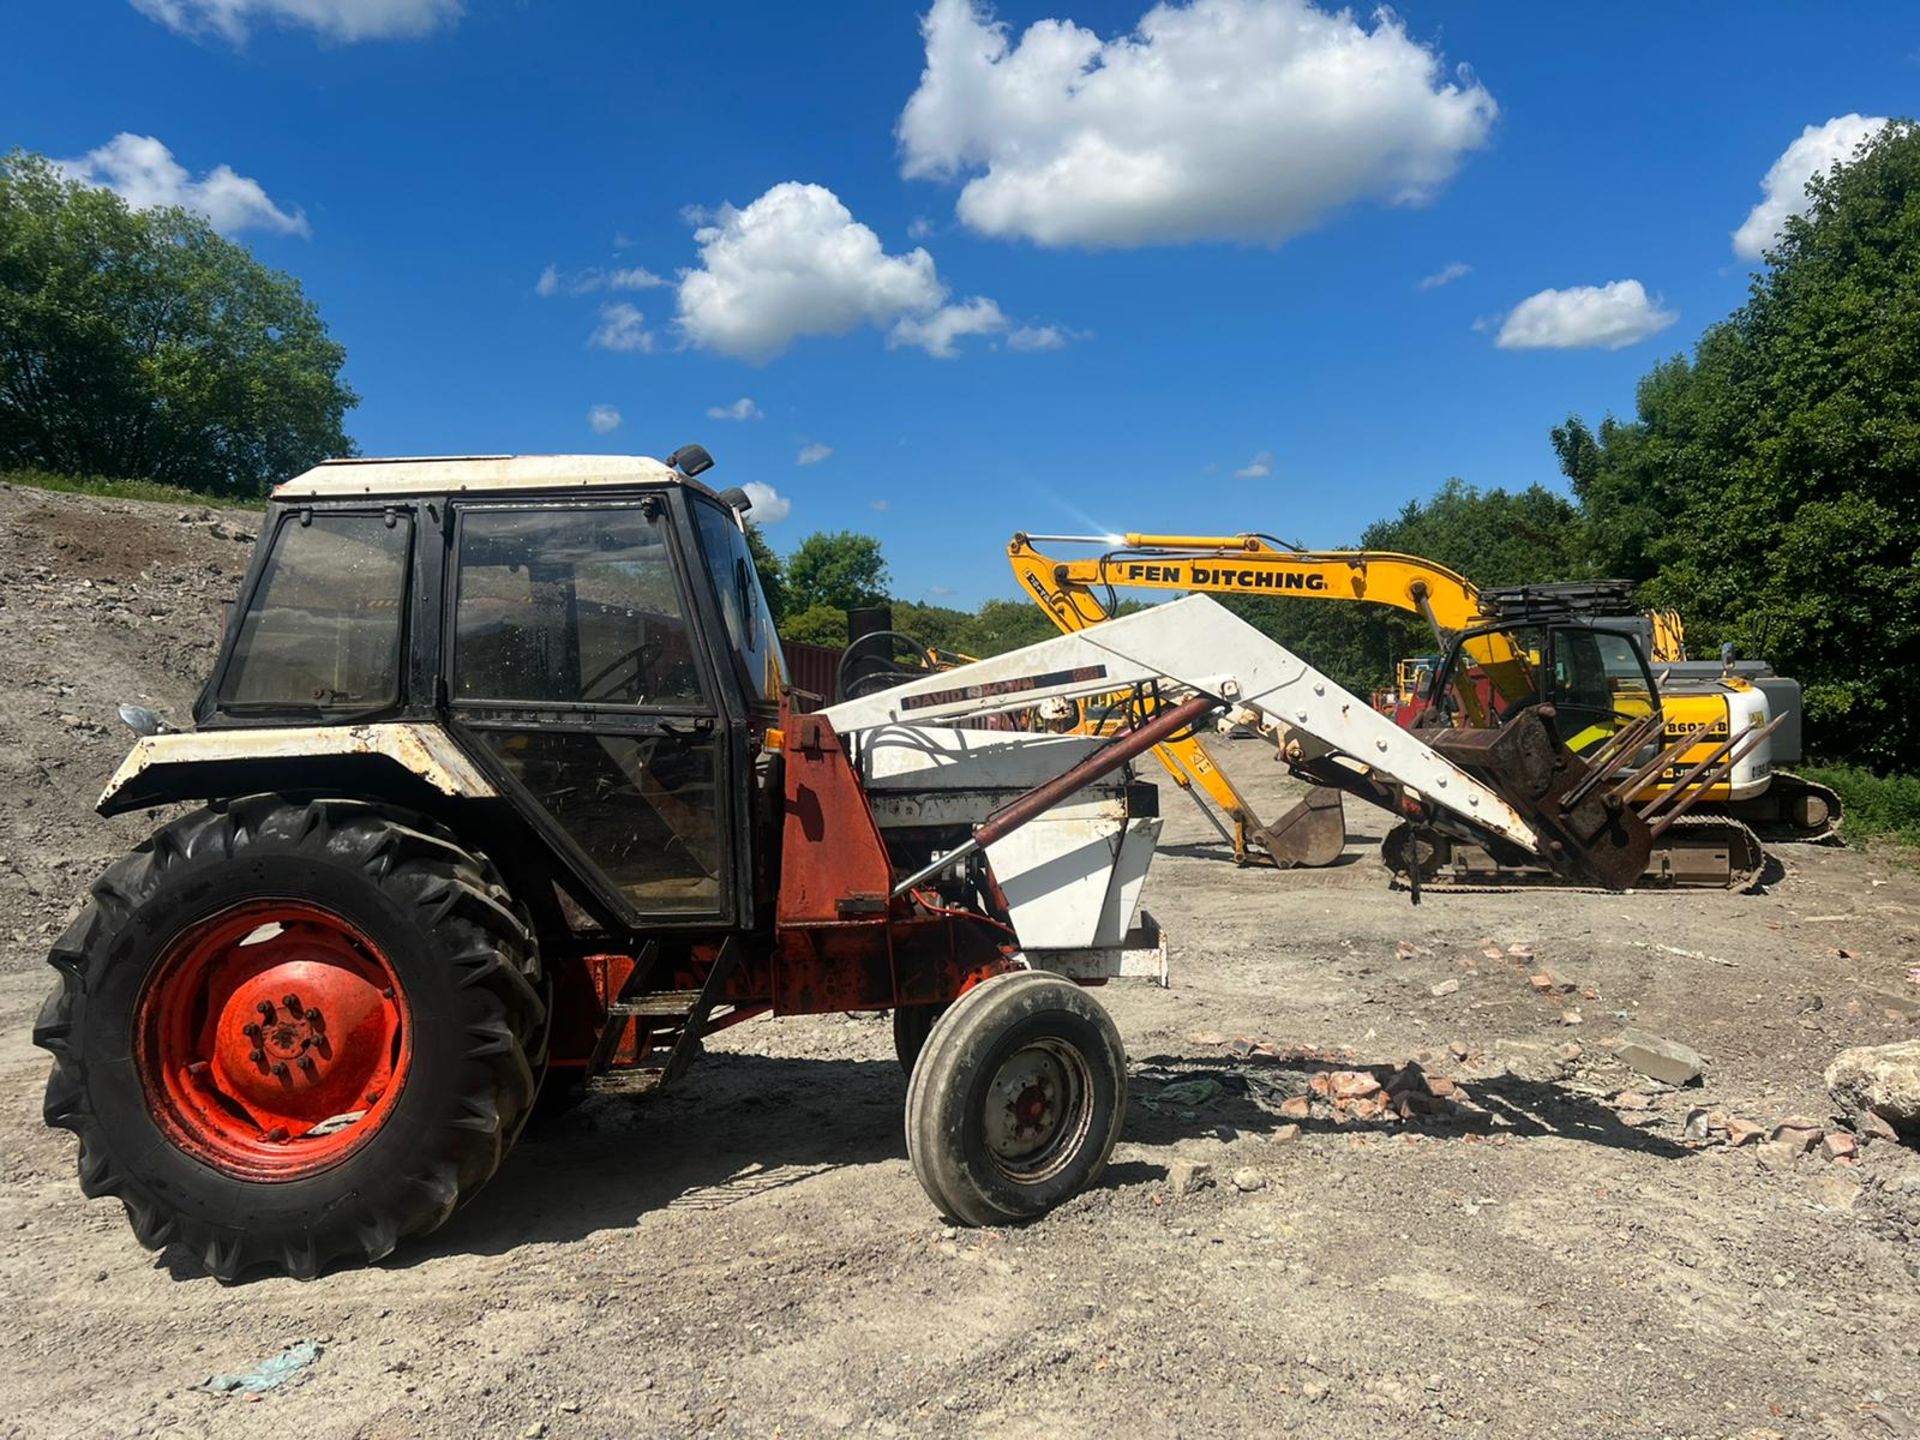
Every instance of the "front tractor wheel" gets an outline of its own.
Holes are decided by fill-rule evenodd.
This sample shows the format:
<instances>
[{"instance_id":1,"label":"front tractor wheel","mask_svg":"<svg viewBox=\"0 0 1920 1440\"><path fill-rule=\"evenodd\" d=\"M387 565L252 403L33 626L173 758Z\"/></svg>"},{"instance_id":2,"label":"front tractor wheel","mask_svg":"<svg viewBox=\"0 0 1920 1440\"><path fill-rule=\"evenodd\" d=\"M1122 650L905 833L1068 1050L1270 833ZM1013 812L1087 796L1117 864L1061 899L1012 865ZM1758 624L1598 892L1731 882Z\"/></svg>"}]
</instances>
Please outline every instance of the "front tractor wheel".
<instances>
[{"instance_id":1,"label":"front tractor wheel","mask_svg":"<svg viewBox=\"0 0 1920 1440\"><path fill-rule=\"evenodd\" d=\"M433 1229L492 1174L527 1116L544 1052L547 1007L530 925L488 864L421 818L345 799L297 803L266 795L199 812L165 827L95 883L91 901L50 955L61 976L41 1015L34 1039L56 1057L46 1096L46 1121L80 1136L80 1182L88 1196L117 1195L143 1245L181 1244L222 1280L263 1268L309 1278L339 1260L379 1260L403 1238Z\"/></svg>"},{"instance_id":2,"label":"front tractor wheel","mask_svg":"<svg viewBox=\"0 0 1920 1440\"><path fill-rule=\"evenodd\" d=\"M1088 1186L1102 1172L1122 1128L1126 1102L1125 1053L1111 1017L1080 987L1045 972L1025 971L993 977L970 990L938 1019L911 1075L907 1103L907 1146L917 1178L943 1216L976 1227L1031 1220Z\"/></svg>"}]
</instances>

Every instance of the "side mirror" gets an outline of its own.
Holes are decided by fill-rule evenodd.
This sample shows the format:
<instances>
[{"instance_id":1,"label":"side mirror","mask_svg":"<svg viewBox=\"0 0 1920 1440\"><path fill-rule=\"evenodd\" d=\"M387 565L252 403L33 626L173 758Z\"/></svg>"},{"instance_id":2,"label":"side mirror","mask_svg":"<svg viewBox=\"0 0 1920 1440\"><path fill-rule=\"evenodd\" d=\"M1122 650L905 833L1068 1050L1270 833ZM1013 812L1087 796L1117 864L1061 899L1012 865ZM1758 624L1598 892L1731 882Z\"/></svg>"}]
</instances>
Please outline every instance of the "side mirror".
<instances>
[{"instance_id":1,"label":"side mirror","mask_svg":"<svg viewBox=\"0 0 1920 1440\"><path fill-rule=\"evenodd\" d=\"M737 513L743 515L752 508L752 499L742 487L731 487L719 494L718 499Z\"/></svg>"},{"instance_id":2,"label":"side mirror","mask_svg":"<svg viewBox=\"0 0 1920 1440\"><path fill-rule=\"evenodd\" d=\"M715 462L705 448L697 444L688 444L680 447L670 454L665 463L687 478L694 478L712 468Z\"/></svg>"},{"instance_id":3,"label":"side mirror","mask_svg":"<svg viewBox=\"0 0 1920 1440\"><path fill-rule=\"evenodd\" d=\"M170 729L158 714L148 707L122 702L118 707L118 713L122 721L137 736L144 738L170 733Z\"/></svg>"}]
</instances>

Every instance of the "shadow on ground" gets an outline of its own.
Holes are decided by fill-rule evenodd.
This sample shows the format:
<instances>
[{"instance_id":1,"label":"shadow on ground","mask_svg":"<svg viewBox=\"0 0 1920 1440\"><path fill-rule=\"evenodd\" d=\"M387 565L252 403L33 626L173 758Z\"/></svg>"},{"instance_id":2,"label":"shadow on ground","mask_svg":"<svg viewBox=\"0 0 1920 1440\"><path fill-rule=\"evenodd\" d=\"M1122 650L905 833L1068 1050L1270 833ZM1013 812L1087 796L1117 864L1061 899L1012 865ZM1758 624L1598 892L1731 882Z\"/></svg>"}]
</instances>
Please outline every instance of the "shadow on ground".
<instances>
[{"instance_id":1,"label":"shadow on ground","mask_svg":"<svg viewBox=\"0 0 1920 1440\"><path fill-rule=\"evenodd\" d=\"M1365 1064L1285 1055L1275 1058L1146 1057L1133 1063L1128 1121L1122 1138L1139 1144L1160 1145L1198 1136L1229 1140L1240 1134L1264 1134L1292 1122L1308 1133L1417 1133L1436 1139L1471 1136L1554 1137L1676 1160L1695 1154L1690 1148L1626 1123L1616 1110L1596 1098L1558 1083L1509 1075L1455 1082L1464 1105L1441 1103L1433 1113L1408 1120L1333 1119L1325 1115L1323 1101L1308 1118L1292 1119L1279 1112L1286 1098L1308 1095L1312 1075L1346 1070L1371 1074L1384 1085L1403 1067L1395 1064ZM1219 1089L1200 1103L1185 1103L1195 1092L1187 1082L1211 1080Z\"/></svg>"},{"instance_id":2,"label":"shadow on ground","mask_svg":"<svg viewBox=\"0 0 1920 1440\"><path fill-rule=\"evenodd\" d=\"M401 1270L453 1255L503 1255L527 1244L576 1242L600 1231L629 1228L650 1212L673 1209L716 1210L838 1169L904 1159L904 1076L891 1060L831 1060L724 1053L707 1056L682 1086L664 1094L592 1096L577 1109L523 1135L494 1179L438 1232L402 1246L384 1265ZM1290 1121L1278 1112L1284 1098L1306 1093L1316 1071L1363 1070L1386 1082L1399 1066L1349 1064L1309 1057L1226 1059L1156 1055L1131 1064L1129 1112L1122 1138L1144 1146L1170 1146L1184 1139L1267 1133ZM1560 1085L1506 1076L1460 1084L1473 1108L1452 1107L1405 1122L1303 1119L1302 1130L1329 1133L1419 1133L1437 1140L1489 1135L1554 1136L1677 1160L1692 1151L1626 1124L1607 1106ZM1165 1165L1137 1159L1109 1168L1104 1188L1154 1182L1165 1176ZM170 1246L159 1261L177 1280L203 1277L197 1259ZM1207 1080L1205 1099L1189 1104L1178 1087Z\"/></svg>"}]
</instances>

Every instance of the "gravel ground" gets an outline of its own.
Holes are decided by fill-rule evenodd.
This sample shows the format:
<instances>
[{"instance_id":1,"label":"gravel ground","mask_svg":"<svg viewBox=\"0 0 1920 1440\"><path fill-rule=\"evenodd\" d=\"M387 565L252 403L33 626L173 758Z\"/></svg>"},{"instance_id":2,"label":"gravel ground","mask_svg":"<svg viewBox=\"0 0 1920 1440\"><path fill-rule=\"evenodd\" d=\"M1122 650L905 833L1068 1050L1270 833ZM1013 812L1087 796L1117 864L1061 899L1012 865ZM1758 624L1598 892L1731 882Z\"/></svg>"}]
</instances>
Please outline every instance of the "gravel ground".
<instances>
[{"instance_id":1,"label":"gravel ground","mask_svg":"<svg viewBox=\"0 0 1920 1440\"><path fill-rule=\"evenodd\" d=\"M1389 890L1372 842L1384 825L1350 812L1353 843L1337 867L1293 874L1235 870L1191 813L1175 807L1147 894L1176 955L1172 989L1116 984L1102 992L1127 1038L1134 1100L1125 1136L1103 1185L1025 1229L959 1231L938 1223L908 1170L899 1118L904 1089L880 1018L763 1021L725 1034L680 1090L646 1100L602 1098L521 1144L495 1182L440 1232L377 1268L221 1287L177 1255L142 1252L112 1202L86 1203L74 1184L72 1138L38 1122L46 1058L29 1044L47 945L93 873L148 825L93 817L90 801L126 747L112 704L135 696L184 716L246 555L247 517L0 489L0 1257L0 1436L1073 1435L1903 1436L1920 1432L1920 1155L1886 1142L1864 1142L1854 1163L1687 1138L1689 1112L1830 1124L1820 1071L1840 1048L1914 1036L1920 877L1877 856L1836 849L1783 849L1784 873L1763 895L1429 895L1419 909ZM1286 1102L1332 1071L1386 1077L1411 1060L1465 1103L1406 1121L1337 1116L1317 1100L1295 1134ZM1691 1045L1710 1059L1703 1083L1673 1091L1628 1073L1608 1048L1628 1023ZM258 1399L200 1388L303 1340L320 1342L317 1361ZM1266 811L1282 809L1289 786L1255 741L1219 749ZM1575 988L1544 994L1529 978L1545 967Z\"/></svg>"}]
</instances>

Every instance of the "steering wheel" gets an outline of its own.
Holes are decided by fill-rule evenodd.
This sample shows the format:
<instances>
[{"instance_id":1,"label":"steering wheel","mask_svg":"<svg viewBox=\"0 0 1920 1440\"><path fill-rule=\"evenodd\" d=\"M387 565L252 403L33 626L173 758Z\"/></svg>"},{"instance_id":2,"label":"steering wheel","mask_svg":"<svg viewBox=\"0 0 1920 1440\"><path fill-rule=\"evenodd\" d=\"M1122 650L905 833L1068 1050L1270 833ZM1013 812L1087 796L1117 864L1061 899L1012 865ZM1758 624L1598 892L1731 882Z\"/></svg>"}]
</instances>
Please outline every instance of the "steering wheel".
<instances>
[{"instance_id":1,"label":"steering wheel","mask_svg":"<svg viewBox=\"0 0 1920 1440\"><path fill-rule=\"evenodd\" d=\"M627 700L636 702L651 689L651 671L653 662L664 648L663 642L647 641L625 651L584 681L580 691L580 701L589 703L611 699L624 682L628 689ZM604 683L605 693L595 693ZM622 674L630 668L632 675Z\"/></svg>"}]
</instances>

